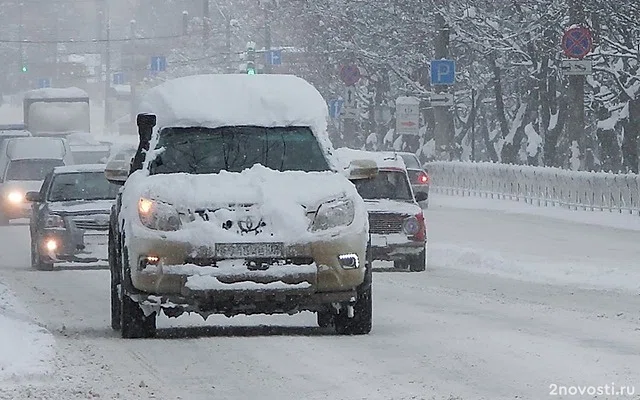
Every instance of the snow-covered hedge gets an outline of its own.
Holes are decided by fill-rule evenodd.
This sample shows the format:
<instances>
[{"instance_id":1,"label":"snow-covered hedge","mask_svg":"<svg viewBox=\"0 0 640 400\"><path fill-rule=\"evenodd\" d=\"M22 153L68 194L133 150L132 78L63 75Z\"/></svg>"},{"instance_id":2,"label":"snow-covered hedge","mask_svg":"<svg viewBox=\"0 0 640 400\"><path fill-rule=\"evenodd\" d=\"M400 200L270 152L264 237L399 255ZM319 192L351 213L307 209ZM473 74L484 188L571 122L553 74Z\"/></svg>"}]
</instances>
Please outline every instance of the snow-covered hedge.
<instances>
[{"instance_id":1,"label":"snow-covered hedge","mask_svg":"<svg viewBox=\"0 0 640 400\"><path fill-rule=\"evenodd\" d=\"M425 165L432 179L432 190L444 194L468 196L480 196L489 198L517 200L540 206L562 206L576 209L617 211L640 215L640 176L633 174L618 174L599 172L580 172L548 167L537 167L491 163L449 162L430 162Z\"/></svg>"}]
</instances>

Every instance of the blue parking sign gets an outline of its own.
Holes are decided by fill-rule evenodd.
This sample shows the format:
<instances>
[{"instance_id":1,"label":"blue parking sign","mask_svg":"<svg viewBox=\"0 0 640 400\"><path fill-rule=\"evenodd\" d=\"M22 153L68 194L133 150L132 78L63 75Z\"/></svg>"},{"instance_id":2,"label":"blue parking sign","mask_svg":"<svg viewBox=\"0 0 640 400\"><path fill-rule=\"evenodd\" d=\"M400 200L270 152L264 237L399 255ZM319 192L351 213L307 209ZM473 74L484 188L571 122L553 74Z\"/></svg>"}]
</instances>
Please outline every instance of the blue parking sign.
<instances>
[{"instance_id":1,"label":"blue parking sign","mask_svg":"<svg viewBox=\"0 0 640 400\"><path fill-rule=\"evenodd\" d=\"M433 60L430 65L431 85L453 85L455 82L455 61L451 60Z\"/></svg>"}]
</instances>

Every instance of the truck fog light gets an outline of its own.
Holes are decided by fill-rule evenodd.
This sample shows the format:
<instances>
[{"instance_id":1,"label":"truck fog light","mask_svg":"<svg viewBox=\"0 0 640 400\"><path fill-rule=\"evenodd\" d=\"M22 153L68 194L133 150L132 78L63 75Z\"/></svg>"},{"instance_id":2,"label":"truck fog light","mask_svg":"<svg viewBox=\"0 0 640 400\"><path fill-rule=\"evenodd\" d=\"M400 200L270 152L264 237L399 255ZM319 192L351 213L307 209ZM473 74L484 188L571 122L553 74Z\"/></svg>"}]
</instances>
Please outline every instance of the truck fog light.
<instances>
[{"instance_id":1,"label":"truck fog light","mask_svg":"<svg viewBox=\"0 0 640 400\"><path fill-rule=\"evenodd\" d=\"M48 251L53 251L57 250L58 246L57 242L53 239L49 239L45 242L45 246Z\"/></svg>"},{"instance_id":2,"label":"truck fog light","mask_svg":"<svg viewBox=\"0 0 640 400\"><path fill-rule=\"evenodd\" d=\"M345 269L355 269L359 268L359 259L357 255L355 254L345 254L338 256L338 258L341 266Z\"/></svg>"},{"instance_id":3,"label":"truck fog light","mask_svg":"<svg viewBox=\"0 0 640 400\"><path fill-rule=\"evenodd\" d=\"M155 256L147 256L146 259L147 264L154 265L158 263L159 261L159 257Z\"/></svg>"}]
</instances>

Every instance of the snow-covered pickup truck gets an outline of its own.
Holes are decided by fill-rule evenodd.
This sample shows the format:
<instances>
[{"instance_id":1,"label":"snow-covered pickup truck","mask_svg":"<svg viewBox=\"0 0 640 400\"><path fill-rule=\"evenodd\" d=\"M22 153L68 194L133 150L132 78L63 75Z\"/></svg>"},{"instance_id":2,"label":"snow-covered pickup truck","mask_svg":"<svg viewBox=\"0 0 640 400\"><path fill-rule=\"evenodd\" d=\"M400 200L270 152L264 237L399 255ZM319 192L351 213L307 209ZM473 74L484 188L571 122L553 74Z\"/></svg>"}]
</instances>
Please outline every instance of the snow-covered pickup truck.
<instances>
[{"instance_id":1,"label":"snow-covered pickup truck","mask_svg":"<svg viewBox=\"0 0 640 400\"><path fill-rule=\"evenodd\" d=\"M319 92L307 82L294 76L274 75L201 75L174 79L149 90L143 99L137 119L140 143L128 176L109 164L105 173L110 181L124 184L111 215L109 258L111 273L112 325L125 338L150 337L155 335L157 314L161 311L170 318L194 311L206 319L211 314L233 315L317 312L319 326L333 325L339 334L368 334L372 321L371 268L367 250L369 243L367 212L364 202L348 179L339 173L332 155L333 149L327 135L327 106ZM353 170L361 174L378 172L369 162L354 160Z\"/></svg>"}]
</instances>

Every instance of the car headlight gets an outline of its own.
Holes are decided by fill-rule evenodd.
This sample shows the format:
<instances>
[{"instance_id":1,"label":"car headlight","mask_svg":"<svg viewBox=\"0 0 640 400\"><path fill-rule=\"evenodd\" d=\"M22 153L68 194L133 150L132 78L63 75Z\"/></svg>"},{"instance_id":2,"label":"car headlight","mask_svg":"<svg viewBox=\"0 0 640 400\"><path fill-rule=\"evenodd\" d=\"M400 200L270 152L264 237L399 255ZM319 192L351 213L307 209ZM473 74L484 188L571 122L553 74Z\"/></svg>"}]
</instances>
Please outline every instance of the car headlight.
<instances>
[{"instance_id":1,"label":"car headlight","mask_svg":"<svg viewBox=\"0 0 640 400\"><path fill-rule=\"evenodd\" d=\"M174 207L168 204L144 198L140 198L138 205L138 214L143 225L150 229L165 231L175 231L181 229L181 222L179 213Z\"/></svg>"},{"instance_id":2,"label":"car headlight","mask_svg":"<svg viewBox=\"0 0 640 400\"><path fill-rule=\"evenodd\" d=\"M21 203L23 202L25 198L23 193L18 191L13 191L9 193L8 192L7 199L10 203L16 204Z\"/></svg>"},{"instance_id":3,"label":"car headlight","mask_svg":"<svg viewBox=\"0 0 640 400\"><path fill-rule=\"evenodd\" d=\"M350 199L340 199L324 203L320 206L317 212L312 225L312 230L315 231L325 230L341 226L347 226L351 224L355 217L355 207L354 202Z\"/></svg>"},{"instance_id":4,"label":"car headlight","mask_svg":"<svg viewBox=\"0 0 640 400\"><path fill-rule=\"evenodd\" d=\"M50 214L46 216L45 221L45 228L64 228L65 224L63 219L60 215Z\"/></svg>"}]
</instances>

